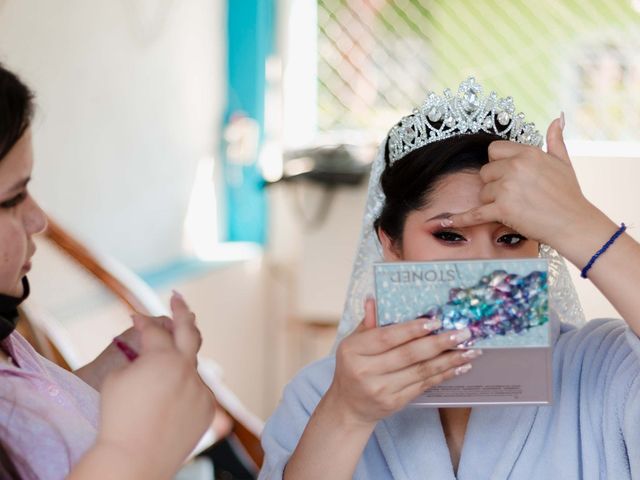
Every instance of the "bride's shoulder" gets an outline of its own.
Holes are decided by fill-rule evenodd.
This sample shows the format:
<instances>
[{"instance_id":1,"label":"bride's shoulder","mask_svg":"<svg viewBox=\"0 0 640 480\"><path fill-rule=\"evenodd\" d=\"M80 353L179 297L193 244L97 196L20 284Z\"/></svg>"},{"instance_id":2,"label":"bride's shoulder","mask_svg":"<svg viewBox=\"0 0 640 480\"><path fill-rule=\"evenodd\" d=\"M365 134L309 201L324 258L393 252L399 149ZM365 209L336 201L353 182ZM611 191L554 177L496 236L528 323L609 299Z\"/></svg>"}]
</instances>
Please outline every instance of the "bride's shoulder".
<instances>
[{"instance_id":1,"label":"bride's shoulder","mask_svg":"<svg viewBox=\"0 0 640 480\"><path fill-rule=\"evenodd\" d=\"M604 346L617 347L624 349L636 349L640 348L640 338L638 338L623 320L619 319L598 318L589 321L578 327L566 323L561 324L557 347L571 346L572 347L583 346L584 348L597 347L600 349Z\"/></svg>"},{"instance_id":2,"label":"bride's shoulder","mask_svg":"<svg viewBox=\"0 0 640 480\"><path fill-rule=\"evenodd\" d=\"M559 337L554 350L557 363L564 371L571 370L578 370L583 375L599 377L614 375L619 378L621 374L626 373L632 378L640 375L640 339L627 325L624 321L617 319L594 319L579 327L562 324Z\"/></svg>"},{"instance_id":3,"label":"bride's shoulder","mask_svg":"<svg viewBox=\"0 0 640 480\"><path fill-rule=\"evenodd\" d=\"M335 355L329 355L306 366L299 371L288 384L285 390L291 393L295 392L298 395L302 394L308 396L321 397L325 393L332 381L335 368Z\"/></svg>"}]
</instances>

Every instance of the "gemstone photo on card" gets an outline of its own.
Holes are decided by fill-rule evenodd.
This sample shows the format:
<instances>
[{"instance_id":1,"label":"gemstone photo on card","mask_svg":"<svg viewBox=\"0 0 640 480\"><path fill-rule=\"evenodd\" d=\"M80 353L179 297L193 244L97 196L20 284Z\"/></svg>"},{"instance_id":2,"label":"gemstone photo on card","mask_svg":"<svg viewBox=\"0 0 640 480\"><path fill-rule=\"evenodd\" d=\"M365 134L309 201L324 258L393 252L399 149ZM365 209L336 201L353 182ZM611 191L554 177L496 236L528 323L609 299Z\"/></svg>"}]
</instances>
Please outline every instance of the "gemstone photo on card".
<instances>
[{"instance_id":1,"label":"gemstone photo on card","mask_svg":"<svg viewBox=\"0 0 640 480\"><path fill-rule=\"evenodd\" d=\"M442 326L436 333L468 327L472 336L462 347L485 348L546 347L551 343L548 316L548 261L543 259L503 259L499 260L485 260L375 263L374 268L378 326L384 326L420 318L440 320Z\"/></svg>"}]
</instances>

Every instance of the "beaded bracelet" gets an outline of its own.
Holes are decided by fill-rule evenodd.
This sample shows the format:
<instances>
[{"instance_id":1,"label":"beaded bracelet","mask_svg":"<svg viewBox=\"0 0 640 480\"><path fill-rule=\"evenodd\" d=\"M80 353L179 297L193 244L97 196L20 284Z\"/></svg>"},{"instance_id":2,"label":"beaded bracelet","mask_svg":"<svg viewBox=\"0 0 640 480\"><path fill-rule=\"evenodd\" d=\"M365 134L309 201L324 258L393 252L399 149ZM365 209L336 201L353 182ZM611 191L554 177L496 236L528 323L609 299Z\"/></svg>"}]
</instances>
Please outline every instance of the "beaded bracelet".
<instances>
[{"instance_id":1,"label":"beaded bracelet","mask_svg":"<svg viewBox=\"0 0 640 480\"><path fill-rule=\"evenodd\" d=\"M587 278L587 274L593 265L600 255L606 251L615 241L626 229L626 225L623 222L619 228L605 244L593 255L585 267L581 271L581 278Z\"/></svg>"}]
</instances>

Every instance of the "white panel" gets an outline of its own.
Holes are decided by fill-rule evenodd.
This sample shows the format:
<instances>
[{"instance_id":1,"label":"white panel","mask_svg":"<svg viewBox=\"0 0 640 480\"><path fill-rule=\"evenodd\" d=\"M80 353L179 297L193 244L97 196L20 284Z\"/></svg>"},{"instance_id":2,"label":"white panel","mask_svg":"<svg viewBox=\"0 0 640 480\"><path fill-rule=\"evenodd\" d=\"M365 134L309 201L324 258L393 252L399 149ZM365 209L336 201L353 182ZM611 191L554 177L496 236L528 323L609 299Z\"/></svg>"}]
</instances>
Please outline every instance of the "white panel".
<instances>
[{"instance_id":1,"label":"white panel","mask_svg":"<svg viewBox=\"0 0 640 480\"><path fill-rule=\"evenodd\" d=\"M36 92L38 111L34 127L36 160L33 191L45 209L76 235L138 270L174 259L181 252L182 226L198 160L214 155L218 138L218 124L223 106L225 40L225 2L221 0L130 0L122 1L80 0L51 1L41 0L14 0L0 3L0 61L19 73Z\"/></svg>"}]
</instances>

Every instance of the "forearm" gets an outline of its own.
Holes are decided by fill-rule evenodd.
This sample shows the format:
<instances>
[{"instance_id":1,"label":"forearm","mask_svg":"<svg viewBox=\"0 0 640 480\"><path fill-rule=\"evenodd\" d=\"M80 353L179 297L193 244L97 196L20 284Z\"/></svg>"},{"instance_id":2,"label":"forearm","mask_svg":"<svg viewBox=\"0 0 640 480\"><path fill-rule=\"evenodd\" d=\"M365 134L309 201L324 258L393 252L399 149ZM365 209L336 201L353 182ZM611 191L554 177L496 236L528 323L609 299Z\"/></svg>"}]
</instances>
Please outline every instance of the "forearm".
<instances>
[{"instance_id":1,"label":"forearm","mask_svg":"<svg viewBox=\"0 0 640 480\"><path fill-rule=\"evenodd\" d=\"M88 364L74 371L73 373L95 389L100 391L103 381L110 372L129 363L125 356L112 343L94 360Z\"/></svg>"},{"instance_id":2,"label":"forearm","mask_svg":"<svg viewBox=\"0 0 640 480\"><path fill-rule=\"evenodd\" d=\"M343 414L337 400L329 390L320 402L310 419L297 447L291 457L285 470L284 476L286 480L302 479L309 480L330 478L336 480L345 479L351 479L365 446L373 431L375 424L367 424L354 421Z\"/></svg>"},{"instance_id":3,"label":"forearm","mask_svg":"<svg viewBox=\"0 0 640 480\"><path fill-rule=\"evenodd\" d=\"M108 480L116 478L120 480L139 480L148 479L161 480L171 478L171 472L163 471L157 463L142 460L139 456L135 458L136 452L130 451L128 452L117 446L103 443L96 443L81 459L74 467L67 480Z\"/></svg>"},{"instance_id":4,"label":"forearm","mask_svg":"<svg viewBox=\"0 0 640 480\"><path fill-rule=\"evenodd\" d=\"M640 335L640 245L628 234L624 233L598 258L588 272L588 278L603 294L637 335ZM557 250L579 269L584 268L591 258L620 227L594 206L592 211L571 227L571 231L558 241Z\"/></svg>"},{"instance_id":5,"label":"forearm","mask_svg":"<svg viewBox=\"0 0 640 480\"><path fill-rule=\"evenodd\" d=\"M92 362L78 369L72 372L86 383L91 386L95 389L99 391L101 382L99 380L98 375L94 372L95 368L93 362Z\"/></svg>"}]
</instances>

